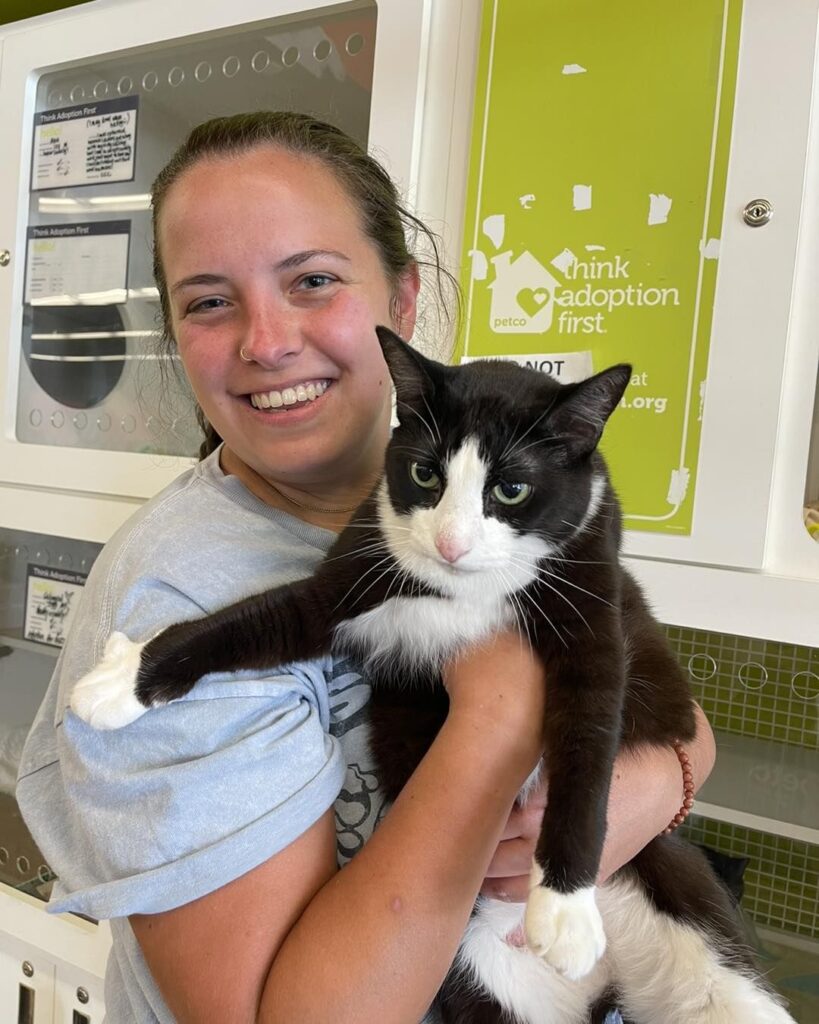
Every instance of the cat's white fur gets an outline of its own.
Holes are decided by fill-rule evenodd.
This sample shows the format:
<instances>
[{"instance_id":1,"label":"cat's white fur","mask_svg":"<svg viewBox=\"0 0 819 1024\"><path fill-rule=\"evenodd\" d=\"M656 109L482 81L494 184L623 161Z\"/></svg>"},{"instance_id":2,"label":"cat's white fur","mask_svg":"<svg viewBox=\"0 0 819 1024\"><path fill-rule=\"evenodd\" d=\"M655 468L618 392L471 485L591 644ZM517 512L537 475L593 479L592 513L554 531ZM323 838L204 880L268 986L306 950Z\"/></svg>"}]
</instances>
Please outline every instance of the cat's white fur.
<instances>
[{"instance_id":1,"label":"cat's white fur","mask_svg":"<svg viewBox=\"0 0 819 1024\"><path fill-rule=\"evenodd\" d=\"M589 1005L615 983L623 1010L641 1024L793 1024L791 1016L752 979L725 965L703 935L694 928L657 912L636 883L622 878L567 894L543 887L541 869L534 864L532 893L524 916L528 949L507 940L524 922L522 906L483 899L468 925L457 959L463 970L477 981L522 1024L586 1024ZM378 495L379 518L388 549L403 570L439 589L444 598L397 596L339 627L338 633L361 644L371 657L399 657L410 665L437 665L463 646L515 621L514 595L538 575L540 561L559 553L559 547L537 537L520 534L498 519L484 516L483 499L487 473L477 441L469 438L444 467L447 484L442 498L434 508L416 508L406 515L395 513L383 484ZM141 648L120 634L113 634L101 664L75 686L71 699L72 710L97 728L119 728L145 713L134 694ZM589 505L573 533L582 533L599 507L605 487L603 477L592 479ZM535 772L524 788L527 793L534 786Z\"/></svg>"},{"instance_id":2,"label":"cat's white fur","mask_svg":"<svg viewBox=\"0 0 819 1024\"><path fill-rule=\"evenodd\" d=\"M466 977L480 983L520 1024L587 1024L589 1007L614 984L623 1014L640 1024L795 1024L785 1009L752 978L725 964L704 935L694 927L657 912L637 882L619 875L597 889L596 899L608 940L607 950L588 975L574 982L525 949L510 943L507 938L521 928L523 906L484 898L471 918L456 960Z\"/></svg>"},{"instance_id":3,"label":"cat's white fur","mask_svg":"<svg viewBox=\"0 0 819 1024\"><path fill-rule=\"evenodd\" d=\"M95 668L74 685L70 697L70 707L75 714L97 729L118 729L132 723L148 710L136 697L135 690L141 655L145 643L134 643L123 633L113 632L107 641L102 658Z\"/></svg>"},{"instance_id":4,"label":"cat's white fur","mask_svg":"<svg viewBox=\"0 0 819 1024\"><path fill-rule=\"evenodd\" d=\"M543 885L543 871L535 861L531 868L529 896L527 900L524 921L527 944L531 951L549 963L568 978L574 980L580 979L589 973L605 951L606 939L600 914L595 901L596 886L587 886L568 893L560 892Z\"/></svg>"}]
</instances>

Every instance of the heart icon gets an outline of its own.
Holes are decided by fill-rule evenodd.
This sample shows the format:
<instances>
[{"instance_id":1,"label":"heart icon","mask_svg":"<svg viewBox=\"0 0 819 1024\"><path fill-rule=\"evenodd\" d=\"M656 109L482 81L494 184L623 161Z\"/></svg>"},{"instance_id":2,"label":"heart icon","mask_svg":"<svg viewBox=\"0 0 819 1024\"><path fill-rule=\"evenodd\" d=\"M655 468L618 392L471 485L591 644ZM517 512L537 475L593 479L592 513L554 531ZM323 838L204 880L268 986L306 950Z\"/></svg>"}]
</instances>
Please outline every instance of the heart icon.
<instances>
[{"instance_id":1,"label":"heart icon","mask_svg":"<svg viewBox=\"0 0 819 1024\"><path fill-rule=\"evenodd\" d=\"M541 310L551 297L550 292L544 288L523 288L516 295L516 301L518 305L527 315L531 319Z\"/></svg>"}]
</instances>

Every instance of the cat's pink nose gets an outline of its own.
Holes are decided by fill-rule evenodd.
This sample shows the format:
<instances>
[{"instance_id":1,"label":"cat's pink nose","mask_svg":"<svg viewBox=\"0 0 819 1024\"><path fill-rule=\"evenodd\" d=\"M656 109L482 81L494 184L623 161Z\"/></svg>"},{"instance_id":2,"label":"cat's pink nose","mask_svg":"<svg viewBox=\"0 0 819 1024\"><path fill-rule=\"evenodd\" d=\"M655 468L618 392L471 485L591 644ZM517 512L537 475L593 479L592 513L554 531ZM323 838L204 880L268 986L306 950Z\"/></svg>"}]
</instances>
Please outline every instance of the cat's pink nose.
<instances>
[{"instance_id":1,"label":"cat's pink nose","mask_svg":"<svg viewBox=\"0 0 819 1024\"><path fill-rule=\"evenodd\" d=\"M436 537L435 544L436 548L442 557L449 563L454 563L471 549L471 545L466 539L451 535L445 534L440 534Z\"/></svg>"}]
</instances>

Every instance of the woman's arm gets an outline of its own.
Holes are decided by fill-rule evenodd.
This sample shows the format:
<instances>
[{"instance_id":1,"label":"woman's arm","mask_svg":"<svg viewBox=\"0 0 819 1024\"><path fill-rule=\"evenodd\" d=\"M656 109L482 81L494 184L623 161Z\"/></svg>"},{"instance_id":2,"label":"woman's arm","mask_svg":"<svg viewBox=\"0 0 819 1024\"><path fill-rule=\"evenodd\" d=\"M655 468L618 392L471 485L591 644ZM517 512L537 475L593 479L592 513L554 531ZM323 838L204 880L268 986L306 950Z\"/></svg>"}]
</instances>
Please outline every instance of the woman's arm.
<instances>
[{"instance_id":1,"label":"woman's arm","mask_svg":"<svg viewBox=\"0 0 819 1024\"><path fill-rule=\"evenodd\" d=\"M331 811L286 849L245 876L199 900L158 915L133 915L131 924L158 985L180 1024L214 1021L316 1024L403 1024L420 1019L434 997L456 951L480 885L502 833L514 795L540 756L545 686L541 667L517 637L504 637L469 655L449 673L450 713L431 748L364 849L341 872L335 872L335 833Z\"/></svg>"},{"instance_id":2,"label":"woman's arm","mask_svg":"<svg viewBox=\"0 0 819 1024\"><path fill-rule=\"evenodd\" d=\"M680 808L683 788L681 766L672 747L644 746L620 752L615 762L608 806L608 825L599 874L600 882L630 860L666 827ZM529 889L529 871L547 797L547 782L534 794L525 808L513 807L501 842L489 868L482 892L497 898L521 901L526 900ZM716 751L713 733L706 717L699 706L695 705L697 723L695 739L685 746L692 764L695 790L707 779L714 765Z\"/></svg>"}]
</instances>

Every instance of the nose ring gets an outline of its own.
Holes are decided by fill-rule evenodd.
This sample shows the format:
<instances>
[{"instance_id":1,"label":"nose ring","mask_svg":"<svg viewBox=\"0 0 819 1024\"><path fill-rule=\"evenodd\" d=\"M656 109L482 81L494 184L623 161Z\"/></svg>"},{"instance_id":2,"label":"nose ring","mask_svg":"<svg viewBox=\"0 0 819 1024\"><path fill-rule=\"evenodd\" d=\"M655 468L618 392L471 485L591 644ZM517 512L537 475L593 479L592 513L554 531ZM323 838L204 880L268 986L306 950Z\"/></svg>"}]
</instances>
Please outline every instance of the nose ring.
<instances>
[{"instance_id":1,"label":"nose ring","mask_svg":"<svg viewBox=\"0 0 819 1024\"><path fill-rule=\"evenodd\" d=\"M241 361L247 364L251 364L254 360L246 354L243 345L239 351L239 356Z\"/></svg>"}]
</instances>

